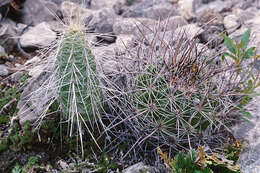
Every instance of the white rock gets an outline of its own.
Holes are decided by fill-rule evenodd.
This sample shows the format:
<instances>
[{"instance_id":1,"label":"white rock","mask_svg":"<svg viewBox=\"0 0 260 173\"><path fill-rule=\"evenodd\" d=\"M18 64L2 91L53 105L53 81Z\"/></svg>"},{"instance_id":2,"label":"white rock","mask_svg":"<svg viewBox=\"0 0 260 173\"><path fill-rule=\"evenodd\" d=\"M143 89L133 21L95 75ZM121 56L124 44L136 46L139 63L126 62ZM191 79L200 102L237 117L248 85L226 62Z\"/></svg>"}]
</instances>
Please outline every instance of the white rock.
<instances>
[{"instance_id":1,"label":"white rock","mask_svg":"<svg viewBox=\"0 0 260 173\"><path fill-rule=\"evenodd\" d=\"M122 171L122 173L140 173L142 171L148 171L151 169L147 166L145 166L143 162L140 162L127 168Z\"/></svg>"},{"instance_id":2,"label":"white rock","mask_svg":"<svg viewBox=\"0 0 260 173\"><path fill-rule=\"evenodd\" d=\"M180 11L179 9L181 16L182 16L187 20L189 20L193 18L194 16L195 18L194 9L194 0L179 0L178 5L179 3Z\"/></svg>"},{"instance_id":3,"label":"white rock","mask_svg":"<svg viewBox=\"0 0 260 173\"><path fill-rule=\"evenodd\" d=\"M196 36L200 34L204 31L201 27L199 27L195 24L187 24L189 25L185 25L181 27L180 27L175 30L175 34L177 34L177 35L182 32L185 32L188 37L190 38L194 38Z\"/></svg>"},{"instance_id":4,"label":"white rock","mask_svg":"<svg viewBox=\"0 0 260 173\"><path fill-rule=\"evenodd\" d=\"M21 36L21 46L24 47L38 47L38 48L47 46L51 44L56 38L56 33L51 30L49 25L45 22L43 22L31 28L25 33Z\"/></svg>"},{"instance_id":5,"label":"white rock","mask_svg":"<svg viewBox=\"0 0 260 173\"><path fill-rule=\"evenodd\" d=\"M0 56L5 55L6 54L5 50L1 45L0 47Z\"/></svg>"},{"instance_id":6,"label":"white rock","mask_svg":"<svg viewBox=\"0 0 260 173\"><path fill-rule=\"evenodd\" d=\"M0 65L0 76L7 76L8 74L8 67L4 65Z\"/></svg>"},{"instance_id":7,"label":"white rock","mask_svg":"<svg viewBox=\"0 0 260 173\"><path fill-rule=\"evenodd\" d=\"M228 32L232 32L232 31L240 26L240 22L238 17L232 14L230 15L229 15L224 18L224 26Z\"/></svg>"}]
</instances>

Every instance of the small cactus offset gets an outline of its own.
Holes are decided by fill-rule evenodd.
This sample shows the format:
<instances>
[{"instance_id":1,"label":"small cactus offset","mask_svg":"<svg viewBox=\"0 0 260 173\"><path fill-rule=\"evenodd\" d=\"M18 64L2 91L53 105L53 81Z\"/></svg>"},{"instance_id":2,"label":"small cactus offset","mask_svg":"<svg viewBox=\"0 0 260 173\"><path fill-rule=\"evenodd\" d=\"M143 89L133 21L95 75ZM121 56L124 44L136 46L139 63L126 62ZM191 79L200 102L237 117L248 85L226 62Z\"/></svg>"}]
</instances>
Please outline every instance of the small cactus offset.
<instances>
[{"instance_id":1,"label":"small cactus offset","mask_svg":"<svg viewBox=\"0 0 260 173\"><path fill-rule=\"evenodd\" d=\"M89 133L93 132L93 124L98 122L99 120L102 109L101 91L98 85L98 81L96 69L96 65L93 54L88 46L87 42L84 37L84 33L79 30L70 30L65 33L58 51L56 62L56 75L58 86L58 100L61 106L62 111L63 115L68 122L70 126L70 136L75 129L80 133L82 133L81 129L82 125L86 127Z\"/></svg>"}]
</instances>

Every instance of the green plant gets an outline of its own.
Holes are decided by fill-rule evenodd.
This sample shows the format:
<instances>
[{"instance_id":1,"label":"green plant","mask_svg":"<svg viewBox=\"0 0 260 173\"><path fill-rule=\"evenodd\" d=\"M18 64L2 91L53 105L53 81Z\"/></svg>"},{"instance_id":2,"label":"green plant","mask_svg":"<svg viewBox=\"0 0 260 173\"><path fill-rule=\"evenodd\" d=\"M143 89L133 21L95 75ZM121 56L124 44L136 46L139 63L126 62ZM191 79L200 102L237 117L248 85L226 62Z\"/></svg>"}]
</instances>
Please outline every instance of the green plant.
<instances>
[{"instance_id":1,"label":"green plant","mask_svg":"<svg viewBox=\"0 0 260 173\"><path fill-rule=\"evenodd\" d=\"M25 127L21 128L18 121L14 121L14 123L13 128L8 136L9 137L4 137L1 141L0 148L0 152L5 150L9 148L14 151L17 152L22 150L26 148L30 148L32 144L33 140L33 133L31 124L27 121L24 126Z\"/></svg>"},{"instance_id":2,"label":"green plant","mask_svg":"<svg viewBox=\"0 0 260 173\"><path fill-rule=\"evenodd\" d=\"M10 121L10 116L14 116L16 115L18 111L17 106L18 101L20 100L21 92L19 88L27 84L28 75L27 74L23 74L20 79L19 78L18 84L14 84L14 85L10 87L3 83L1 84L0 85L0 124L5 123L9 123Z\"/></svg>"},{"instance_id":3,"label":"green plant","mask_svg":"<svg viewBox=\"0 0 260 173\"><path fill-rule=\"evenodd\" d=\"M234 121L241 117L249 116L244 106L251 100L246 97L252 97L254 90L259 85L250 88L251 82L247 83L248 77L238 80L241 74L237 69L237 63L229 64L224 61L220 61L218 57L205 55L204 49L199 49L196 39L191 39L187 38L184 32L172 40L168 40L164 37L167 33L158 34L156 32L147 37L143 38L135 42L135 48L128 48L128 54L136 66L131 68L128 75L130 79L127 87L120 91L116 98L120 102L116 101L111 104L122 110L121 121L115 125L122 124L128 130L121 129L122 133L130 133L135 140L128 141L133 144L130 149L133 150L141 148L145 151L153 150L158 146L169 147L176 151L193 147L200 143L204 143L207 141L213 141L230 128ZM251 73L255 80L251 83L259 83L259 74L254 75ZM247 93L243 88L250 89ZM251 54L250 51L243 56ZM129 70L126 66L125 71ZM244 36L243 40L247 40ZM129 151L125 156L131 152Z\"/></svg>"},{"instance_id":4,"label":"green plant","mask_svg":"<svg viewBox=\"0 0 260 173\"><path fill-rule=\"evenodd\" d=\"M225 44L228 49L229 52L224 52L222 55L222 60L225 60L226 57L232 57L235 68L238 70L238 74L243 72L247 74L247 79L248 77L247 83L245 83L243 87L241 92L248 93L253 93L256 88L260 86L260 83L257 77L257 75L254 75L251 68L245 68L242 66L245 61L250 59L257 60L260 56L256 54L256 47L252 46L254 47L247 48L249 43L250 39L251 30L249 28L242 36L240 41L238 40L233 40L225 34L221 34L221 35L224 40Z\"/></svg>"},{"instance_id":5,"label":"green plant","mask_svg":"<svg viewBox=\"0 0 260 173\"><path fill-rule=\"evenodd\" d=\"M197 153L194 149L192 149L186 154L182 153L184 152L179 152L173 159L166 153L162 152L160 148L157 149L158 154L160 155L162 160L167 164L173 173L223 173L221 172L230 173L240 173L240 166L235 164L233 160L228 160L226 156L215 153L210 154L210 155L205 152L201 146L200 147L199 145Z\"/></svg>"},{"instance_id":6,"label":"green plant","mask_svg":"<svg viewBox=\"0 0 260 173\"><path fill-rule=\"evenodd\" d=\"M22 168L17 162L15 166L12 170L12 173L21 173L22 172Z\"/></svg>"},{"instance_id":7,"label":"green plant","mask_svg":"<svg viewBox=\"0 0 260 173\"><path fill-rule=\"evenodd\" d=\"M100 115L102 111L102 107L101 90L99 86L98 81L96 69L96 65L93 54L88 46L84 36L83 32L78 30L70 30L65 33L59 49L56 61L56 65L57 69L55 74L58 82L58 100L61 106L61 110L63 114L63 118L68 121L68 123L70 130L70 137L75 130L78 132L82 147L82 126L86 127L88 133L92 135L93 131L95 131L93 123L98 123L100 119Z\"/></svg>"}]
</instances>

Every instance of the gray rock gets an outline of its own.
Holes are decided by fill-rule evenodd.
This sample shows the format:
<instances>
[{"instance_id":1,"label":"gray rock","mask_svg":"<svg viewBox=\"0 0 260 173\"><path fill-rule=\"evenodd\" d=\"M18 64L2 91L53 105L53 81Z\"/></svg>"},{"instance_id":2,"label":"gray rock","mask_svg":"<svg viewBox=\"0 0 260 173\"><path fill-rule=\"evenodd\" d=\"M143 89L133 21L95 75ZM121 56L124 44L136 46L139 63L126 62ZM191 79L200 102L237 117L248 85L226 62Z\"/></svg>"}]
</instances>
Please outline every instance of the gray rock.
<instances>
[{"instance_id":1,"label":"gray rock","mask_svg":"<svg viewBox=\"0 0 260 173\"><path fill-rule=\"evenodd\" d=\"M7 54L6 53L5 50L1 45L0 48L0 56L3 55Z\"/></svg>"},{"instance_id":2,"label":"gray rock","mask_svg":"<svg viewBox=\"0 0 260 173\"><path fill-rule=\"evenodd\" d=\"M241 26L241 24L239 18L236 16L231 14L231 15L226 16L224 19L224 26L228 33L230 33L237 29L237 28Z\"/></svg>"},{"instance_id":3,"label":"gray rock","mask_svg":"<svg viewBox=\"0 0 260 173\"><path fill-rule=\"evenodd\" d=\"M187 24L189 25L185 25L176 29L175 32L176 36L177 35L182 32L184 31L186 34L188 38L192 38L196 37L204 32L204 30L200 27L195 24Z\"/></svg>"},{"instance_id":4,"label":"gray rock","mask_svg":"<svg viewBox=\"0 0 260 173\"><path fill-rule=\"evenodd\" d=\"M242 24L246 22L246 21L255 17L256 15L257 14L253 11L246 10L246 11L240 9L236 9L234 15L236 15L239 19Z\"/></svg>"},{"instance_id":5,"label":"gray rock","mask_svg":"<svg viewBox=\"0 0 260 173\"><path fill-rule=\"evenodd\" d=\"M166 27L161 27L166 30L166 31L178 29L176 28L181 27L188 24L188 22L183 18L185 17L179 16L172 16L174 17L170 17L170 18L165 20L165 23L167 23Z\"/></svg>"},{"instance_id":6,"label":"gray rock","mask_svg":"<svg viewBox=\"0 0 260 173\"><path fill-rule=\"evenodd\" d=\"M93 18L92 19L89 23L89 26L93 28L95 28L95 32L100 33L109 33L113 32L113 26L116 19L116 15L113 9L109 8L103 8L103 9L95 11L93 14Z\"/></svg>"},{"instance_id":7,"label":"gray rock","mask_svg":"<svg viewBox=\"0 0 260 173\"><path fill-rule=\"evenodd\" d=\"M46 110L51 99L55 97L56 96L55 85L55 80L53 76L52 77L52 72L44 71L40 71L40 75L37 77L31 80L24 90L19 101L17 106L19 110L18 115L21 126L22 125L27 121L34 122L38 120L39 120Z\"/></svg>"},{"instance_id":8,"label":"gray rock","mask_svg":"<svg viewBox=\"0 0 260 173\"><path fill-rule=\"evenodd\" d=\"M3 46L6 52L9 53L17 46L17 32L16 28L15 23L10 20L4 20L0 25L0 42L1 46Z\"/></svg>"},{"instance_id":9,"label":"gray rock","mask_svg":"<svg viewBox=\"0 0 260 173\"><path fill-rule=\"evenodd\" d=\"M134 18L125 18L127 19L117 20L113 26L113 30L116 35L123 34L140 34L139 28L140 29L142 29L142 32L145 34L151 32L151 30L149 29L148 28L151 28L154 26L155 22L154 20L150 19L143 18L139 18L138 20ZM147 26L145 27L143 26Z\"/></svg>"},{"instance_id":10,"label":"gray rock","mask_svg":"<svg viewBox=\"0 0 260 173\"><path fill-rule=\"evenodd\" d=\"M8 67L4 65L1 65L0 63L0 76L7 76L9 72L8 71Z\"/></svg>"},{"instance_id":11,"label":"gray rock","mask_svg":"<svg viewBox=\"0 0 260 173\"><path fill-rule=\"evenodd\" d=\"M168 18L169 17L178 15L177 9L175 7L168 3L166 3L157 5L154 6L144 10L142 16L143 14L143 17L149 18L157 20L163 20Z\"/></svg>"},{"instance_id":12,"label":"gray rock","mask_svg":"<svg viewBox=\"0 0 260 173\"><path fill-rule=\"evenodd\" d=\"M174 6L165 0L143 0L145 1L138 2L135 4L131 6L123 12L122 16L125 17L136 17L140 18L147 17L151 12L154 18L157 14L158 17L158 13L153 13L155 12L158 11L161 11L160 7L159 9L160 4L161 5L166 6L165 4L168 4L168 7L172 7L173 10L174 8ZM156 5L159 5L159 6L156 7ZM156 8L153 9L153 7L154 7ZM169 9L166 10L169 11ZM155 11L153 12L152 11L154 10ZM157 7L157 10L156 9Z\"/></svg>"},{"instance_id":13,"label":"gray rock","mask_svg":"<svg viewBox=\"0 0 260 173\"><path fill-rule=\"evenodd\" d=\"M249 120L249 122L246 121L234 127L233 128L234 134L236 138L241 139L245 141L245 146L241 154L240 153L239 163L241 166L241 171L244 173L256 173L260 172L260 136L259 132L260 130L260 113L259 115L260 107L259 108L260 97L258 96L254 98L254 100L248 105L248 109L253 116L253 119ZM260 91L259 87L256 92Z\"/></svg>"},{"instance_id":14,"label":"gray rock","mask_svg":"<svg viewBox=\"0 0 260 173\"><path fill-rule=\"evenodd\" d=\"M160 172L161 171L157 169L157 168L149 166L144 165L144 163L142 162L140 162L127 168L122 171L122 173L139 173L143 171L143 172L156 173ZM167 172L166 170L163 171Z\"/></svg>"},{"instance_id":15,"label":"gray rock","mask_svg":"<svg viewBox=\"0 0 260 173\"><path fill-rule=\"evenodd\" d=\"M201 12L205 10L215 10L215 11L220 13L226 11L231 8L232 8L232 7L234 4L233 0L227 1L217 0L212 2L211 2L207 4L203 4L200 8L196 8L196 11L194 12L198 13Z\"/></svg>"},{"instance_id":16,"label":"gray rock","mask_svg":"<svg viewBox=\"0 0 260 173\"><path fill-rule=\"evenodd\" d=\"M2 19L2 14L0 12L0 22Z\"/></svg>"},{"instance_id":17,"label":"gray rock","mask_svg":"<svg viewBox=\"0 0 260 173\"><path fill-rule=\"evenodd\" d=\"M18 82L19 80L24 74L23 72L15 72L17 73L13 73L11 76L12 83L13 82Z\"/></svg>"},{"instance_id":18,"label":"gray rock","mask_svg":"<svg viewBox=\"0 0 260 173\"><path fill-rule=\"evenodd\" d=\"M34 27L31 28L21 36L20 43L21 41L21 46L25 48L31 47L38 48L47 46L51 44L56 38L56 33L51 30L49 25L45 22L43 22Z\"/></svg>"},{"instance_id":19,"label":"gray rock","mask_svg":"<svg viewBox=\"0 0 260 173\"><path fill-rule=\"evenodd\" d=\"M27 24L27 25L31 24L36 25L43 22L51 21L56 19L55 15L58 10L59 10L58 6L54 3L50 1L40 0L26 0L24 4L24 8L22 10L21 23Z\"/></svg>"},{"instance_id":20,"label":"gray rock","mask_svg":"<svg viewBox=\"0 0 260 173\"><path fill-rule=\"evenodd\" d=\"M196 3L195 0L179 0L178 3L180 9L179 12L180 10L180 15L184 17L186 20L190 20L195 17L195 11L194 4Z\"/></svg>"},{"instance_id":21,"label":"gray rock","mask_svg":"<svg viewBox=\"0 0 260 173\"><path fill-rule=\"evenodd\" d=\"M10 3L12 0L1 0L0 4L0 8L1 7Z\"/></svg>"},{"instance_id":22,"label":"gray rock","mask_svg":"<svg viewBox=\"0 0 260 173\"><path fill-rule=\"evenodd\" d=\"M77 17L78 16L80 17L80 21L84 21L84 19L85 19L93 14L93 11L85 8L84 7L79 5L79 4L68 1L63 1L65 2L62 2L60 9L66 22L69 23L70 19L73 18Z\"/></svg>"}]
</instances>

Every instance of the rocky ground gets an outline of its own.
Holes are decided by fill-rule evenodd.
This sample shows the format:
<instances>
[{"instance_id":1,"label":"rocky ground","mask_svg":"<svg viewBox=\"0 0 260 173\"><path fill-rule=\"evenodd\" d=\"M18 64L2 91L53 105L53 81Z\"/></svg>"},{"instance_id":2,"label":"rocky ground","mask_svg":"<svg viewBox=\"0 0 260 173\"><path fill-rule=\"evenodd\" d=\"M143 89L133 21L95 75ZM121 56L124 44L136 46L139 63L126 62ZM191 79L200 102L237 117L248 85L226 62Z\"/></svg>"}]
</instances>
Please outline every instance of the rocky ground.
<instances>
[{"instance_id":1,"label":"rocky ground","mask_svg":"<svg viewBox=\"0 0 260 173\"><path fill-rule=\"evenodd\" d=\"M176 32L185 29L190 37L197 37L202 45L207 44L209 51L217 51L222 43L218 33L225 32L232 38L240 38L243 33L249 28L252 30L253 36L249 44L260 48L260 1L258 0L91 0L86 0L84 5L80 7L81 16L85 19L89 38L93 45L93 52L105 70L105 73L112 73L117 68L117 63L114 59L115 55L124 51L125 45L130 44L132 39L136 38L140 34L139 30L143 25L153 28L159 21L167 23L166 31ZM61 0L1 0L0 6L0 81L11 85L19 80L24 71L30 75L29 84L24 90L24 95L29 92L35 91L48 74L42 74L46 69L46 58L37 52L41 48L48 46L58 38L63 28L59 20L67 18L70 14L69 12L77 9L82 0L73 0L69 1ZM244 140L246 145L240 159L241 169L244 173L256 173L260 172L260 132L259 96L249 104L249 108L254 116L251 122L244 122L234 128L234 133L237 138ZM25 102L22 96L18 106L19 110L18 115L22 124L27 120L33 121L38 118L37 112L41 111L44 100L37 100L33 102ZM51 159L45 151L40 151L37 153L25 153L20 155L18 159L13 159L11 154L8 153L0 154L0 167L4 167L5 164L13 165L14 162L22 158L38 155L45 160ZM134 169L142 167L150 169L152 172L156 172L157 168L145 166L143 163L139 163L133 167L127 168L123 172L127 173L138 172ZM62 159L55 160L60 167L69 170L69 168L74 166L73 161L65 163ZM143 34L149 34L149 29L144 29ZM255 69L260 70L260 60ZM3 126L0 128L0 136L4 130ZM12 164L3 162L8 160L12 160ZM28 107L33 108L28 111L24 112ZM258 49L258 54L260 54L260 49Z\"/></svg>"}]
</instances>

